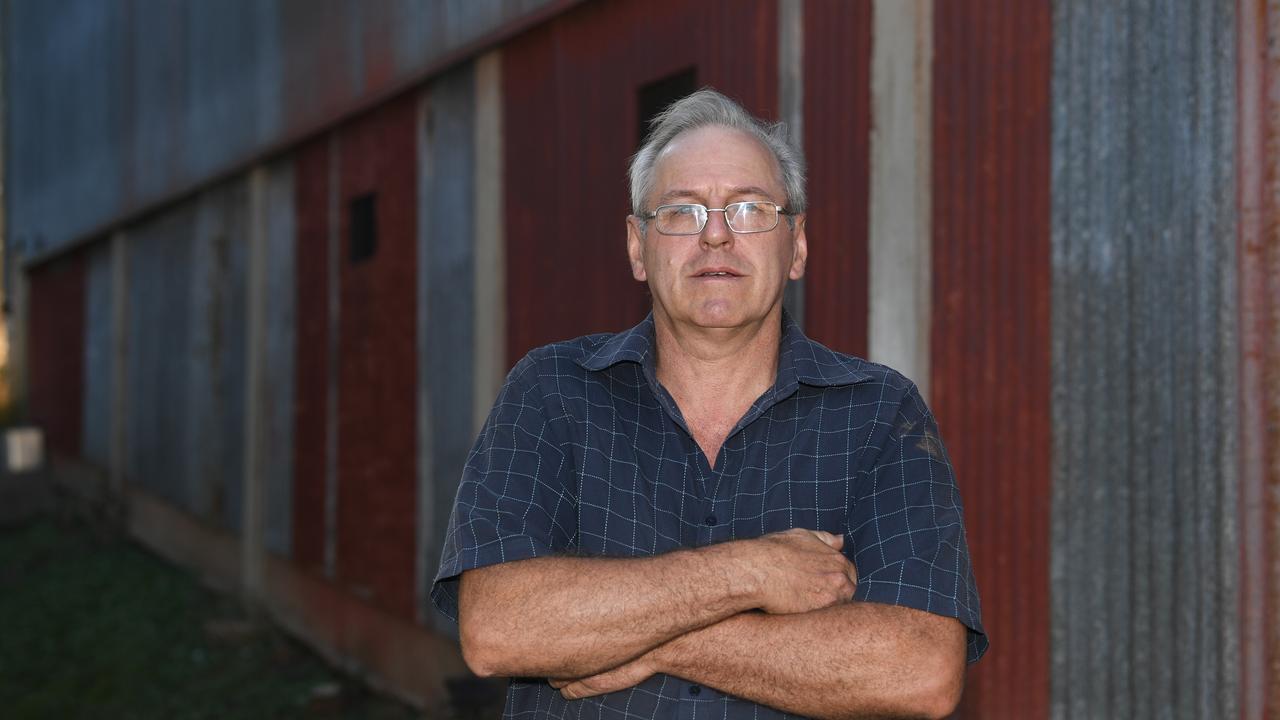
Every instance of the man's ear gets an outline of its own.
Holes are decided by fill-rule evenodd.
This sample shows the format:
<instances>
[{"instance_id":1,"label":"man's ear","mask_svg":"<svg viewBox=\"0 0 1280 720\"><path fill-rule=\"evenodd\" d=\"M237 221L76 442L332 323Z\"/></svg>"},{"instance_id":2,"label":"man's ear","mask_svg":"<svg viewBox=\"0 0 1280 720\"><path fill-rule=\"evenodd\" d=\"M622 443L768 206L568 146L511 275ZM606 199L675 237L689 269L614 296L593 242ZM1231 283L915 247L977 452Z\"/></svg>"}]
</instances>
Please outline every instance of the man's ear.
<instances>
[{"instance_id":1,"label":"man's ear","mask_svg":"<svg viewBox=\"0 0 1280 720\"><path fill-rule=\"evenodd\" d=\"M793 232L793 260L789 274L790 280L797 280L803 277L807 260L807 239L805 233L805 223L806 217L803 213L794 217L795 225Z\"/></svg>"},{"instance_id":2,"label":"man's ear","mask_svg":"<svg viewBox=\"0 0 1280 720\"><path fill-rule=\"evenodd\" d=\"M644 283L647 279L647 273L644 266L643 253L644 234L640 226L642 221L636 216L630 214L627 218L627 252L634 279Z\"/></svg>"}]
</instances>

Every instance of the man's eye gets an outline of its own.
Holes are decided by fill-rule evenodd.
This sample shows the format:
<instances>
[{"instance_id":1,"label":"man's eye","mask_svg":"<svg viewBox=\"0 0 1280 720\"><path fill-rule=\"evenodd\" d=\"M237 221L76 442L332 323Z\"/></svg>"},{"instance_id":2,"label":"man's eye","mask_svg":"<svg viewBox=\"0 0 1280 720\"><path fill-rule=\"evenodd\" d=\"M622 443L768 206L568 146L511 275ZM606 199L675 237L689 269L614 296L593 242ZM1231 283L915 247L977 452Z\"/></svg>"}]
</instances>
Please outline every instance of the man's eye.
<instances>
[{"instance_id":1,"label":"man's eye","mask_svg":"<svg viewBox=\"0 0 1280 720\"><path fill-rule=\"evenodd\" d=\"M682 215L696 215L696 208L693 206L687 206L679 206L673 209L673 214Z\"/></svg>"}]
</instances>

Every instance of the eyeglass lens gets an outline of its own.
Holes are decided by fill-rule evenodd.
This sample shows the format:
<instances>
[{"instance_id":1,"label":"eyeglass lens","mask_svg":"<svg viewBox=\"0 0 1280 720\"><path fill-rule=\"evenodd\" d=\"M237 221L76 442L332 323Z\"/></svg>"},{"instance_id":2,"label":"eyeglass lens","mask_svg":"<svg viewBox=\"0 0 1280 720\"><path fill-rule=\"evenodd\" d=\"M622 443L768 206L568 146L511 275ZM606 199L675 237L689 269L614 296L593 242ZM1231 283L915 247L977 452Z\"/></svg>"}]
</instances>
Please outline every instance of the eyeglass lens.
<instances>
[{"instance_id":1,"label":"eyeglass lens","mask_svg":"<svg viewBox=\"0 0 1280 720\"><path fill-rule=\"evenodd\" d=\"M681 204L662 206L655 211L658 231L665 234L696 234L701 233L706 223L710 212L724 212L727 224L734 233L747 233L764 232L774 228L778 220L778 209L773 203L741 202L728 205L722 209L709 209L699 204Z\"/></svg>"}]
</instances>

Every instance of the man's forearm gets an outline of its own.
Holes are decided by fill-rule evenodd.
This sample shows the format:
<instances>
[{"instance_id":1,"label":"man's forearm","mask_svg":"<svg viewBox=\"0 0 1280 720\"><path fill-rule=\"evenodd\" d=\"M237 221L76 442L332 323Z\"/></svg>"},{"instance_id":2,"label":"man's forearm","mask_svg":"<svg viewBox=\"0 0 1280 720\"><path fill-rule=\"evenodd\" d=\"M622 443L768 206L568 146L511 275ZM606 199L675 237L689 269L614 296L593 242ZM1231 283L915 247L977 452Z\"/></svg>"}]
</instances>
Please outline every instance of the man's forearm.
<instances>
[{"instance_id":1,"label":"man's forearm","mask_svg":"<svg viewBox=\"0 0 1280 720\"><path fill-rule=\"evenodd\" d=\"M635 662L648 663L648 670L666 673L718 689L729 694L802 715L821 718L872 717L945 717L953 710L963 685L966 629L956 620L906 608L870 603L849 603L801 614L781 615L747 612L676 638Z\"/></svg>"},{"instance_id":2,"label":"man's forearm","mask_svg":"<svg viewBox=\"0 0 1280 720\"><path fill-rule=\"evenodd\" d=\"M722 545L635 559L555 557L531 559L469 571L461 578L459 618L463 651L473 670L483 675L562 677L581 677L624 663L676 636L723 619L755 606L749 587L742 581L743 573L734 567L731 555Z\"/></svg>"}]
</instances>

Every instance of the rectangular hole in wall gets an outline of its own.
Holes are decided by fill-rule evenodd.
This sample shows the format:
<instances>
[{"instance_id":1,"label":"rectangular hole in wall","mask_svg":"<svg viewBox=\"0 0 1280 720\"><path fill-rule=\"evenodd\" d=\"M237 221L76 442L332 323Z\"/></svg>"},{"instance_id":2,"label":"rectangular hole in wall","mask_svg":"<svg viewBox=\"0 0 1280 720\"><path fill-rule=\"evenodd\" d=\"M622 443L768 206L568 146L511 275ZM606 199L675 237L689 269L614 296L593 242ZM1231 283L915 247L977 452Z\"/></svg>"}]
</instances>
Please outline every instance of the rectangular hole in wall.
<instances>
[{"instance_id":1,"label":"rectangular hole in wall","mask_svg":"<svg viewBox=\"0 0 1280 720\"><path fill-rule=\"evenodd\" d=\"M376 195L371 193L353 198L350 203L350 261L354 264L365 261L373 257L376 251L377 239Z\"/></svg>"},{"instance_id":2,"label":"rectangular hole in wall","mask_svg":"<svg viewBox=\"0 0 1280 720\"><path fill-rule=\"evenodd\" d=\"M637 98L637 147L643 143L649 132L649 123L654 117L672 103L694 92L697 88L696 67L690 67L648 83L639 88Z\"/></svg>"}]
</instances>

